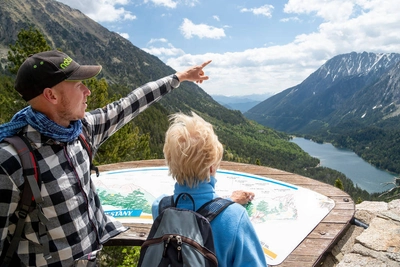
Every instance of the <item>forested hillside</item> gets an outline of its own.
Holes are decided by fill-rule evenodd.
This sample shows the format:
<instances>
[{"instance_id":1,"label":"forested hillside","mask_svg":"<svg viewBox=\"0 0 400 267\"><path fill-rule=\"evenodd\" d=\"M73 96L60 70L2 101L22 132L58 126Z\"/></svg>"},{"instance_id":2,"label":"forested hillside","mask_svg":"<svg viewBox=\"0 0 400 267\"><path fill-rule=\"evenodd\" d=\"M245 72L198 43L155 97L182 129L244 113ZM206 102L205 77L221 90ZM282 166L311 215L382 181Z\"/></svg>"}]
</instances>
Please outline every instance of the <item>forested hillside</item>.
<instances>
[{"instance_id":1,"label":"forested hillside","mask_svg":"<svg viewBox=\"0 0 400 267\"><path fill-rule=\"evenodd\" d=\"M312 135L306 135L307 138L320 142L324 141L329 142L338 147L346 148L350 149L365 160L378 168L386 170L395 173L400 173L400 130L398 126L400 122L400 117L393 117L380 123L368 125L360 124L355 121L350 121L331 128L329 130L317 131Z\"/></svg>"}]
</instances>

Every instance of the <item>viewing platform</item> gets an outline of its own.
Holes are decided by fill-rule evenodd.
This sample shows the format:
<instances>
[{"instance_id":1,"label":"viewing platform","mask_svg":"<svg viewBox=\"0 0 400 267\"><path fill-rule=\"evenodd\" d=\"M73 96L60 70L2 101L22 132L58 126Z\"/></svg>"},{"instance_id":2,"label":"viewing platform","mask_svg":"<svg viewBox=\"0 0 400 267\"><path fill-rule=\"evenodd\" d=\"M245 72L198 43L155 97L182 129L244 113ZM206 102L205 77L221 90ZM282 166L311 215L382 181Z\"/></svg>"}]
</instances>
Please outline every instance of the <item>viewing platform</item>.
<instances>
[{"instance_id":1,"label":"viewing platform","mask_svg":"<svg viewBox=\"0 0 400 267\"><path fill-rule=\"evenodd\" d=\"M222 161L220 169L256 175L272 179L314 191L333 200L335 204L333 208L322 220L290 254L280 264L271 266L288 267L299 266L303 267L314 266L320 266L323 261L325 256L340 239L350 226L355 212L355 204L349 195L345 192L335 187L310 178L272 168L262 166L232 162ZM105 246L141 246L146 239L151 227L151 224L137 223L123 223L131 228L128 231L108 241ZM160 167L165 166L165 162L162 158L155 160L150 160L126 162L99 166L100 172L121 170L126 169L150 167Z\"/></svg>"}]
</instances>

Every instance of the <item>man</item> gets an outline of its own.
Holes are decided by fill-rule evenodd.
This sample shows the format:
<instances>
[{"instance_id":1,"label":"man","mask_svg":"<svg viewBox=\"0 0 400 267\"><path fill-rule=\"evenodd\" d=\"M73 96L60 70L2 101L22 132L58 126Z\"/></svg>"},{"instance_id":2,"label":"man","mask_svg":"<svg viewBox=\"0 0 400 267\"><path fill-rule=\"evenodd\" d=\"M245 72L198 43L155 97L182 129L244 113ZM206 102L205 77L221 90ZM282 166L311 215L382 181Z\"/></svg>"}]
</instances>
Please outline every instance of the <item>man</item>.
<instances>
[{"instance_id":1,"label":"man","mask_svg":"<svg viewBox=\"0 0 400 267\"><path fill-rule=\"evenodd\" d=\"M90 164L89 155L77 138L82 132L95 154L102 143L141 112L185 81L201 83L208 78L202 69L212 61L207 61L202 64L146 84L136 89L125 97L106 106L89 112L85 112L90 91L81 81L97 75L101 70L101 66L88 66L80 65L64 53L57 51L47 51L30 56L21 66L16 77L15 88L30 105L17 113L10 122L0 126L0 141L7 137L19 134L26 136L35 151L42 178L41 195L44 200L41 210L48 221L45 233L38 233L42 223L39 212L29 214L25 222L24 231L16 253L10 266L20 266L19 260L24 266L73 266L79 259L94 260L96 255L106 241L128 229L114 219L105 215L90 177ZM20 160L14 148L6 142L0 142L0 252L3 259L18 220L16 211L24 181Z\"/></svg>"}]
</instances>

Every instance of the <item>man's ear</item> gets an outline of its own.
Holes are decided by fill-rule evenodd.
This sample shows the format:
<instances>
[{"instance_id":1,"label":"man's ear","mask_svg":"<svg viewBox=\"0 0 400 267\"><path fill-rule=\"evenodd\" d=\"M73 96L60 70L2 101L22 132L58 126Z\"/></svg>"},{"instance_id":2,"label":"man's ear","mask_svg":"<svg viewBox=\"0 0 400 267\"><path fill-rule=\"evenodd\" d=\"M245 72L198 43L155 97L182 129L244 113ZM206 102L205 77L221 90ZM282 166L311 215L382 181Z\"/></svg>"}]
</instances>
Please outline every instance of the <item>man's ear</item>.
<instances>
[{"instance_id":1,"label":"man's ear","mask_svg":"<svg viewBox=\"0 0 400 267\"><path fill-rule=\"evenodd\" d=\"M55 104L56 102L57 104L58 97L55 91L51 88L45 88L43 91L42 96L48 101Z\"/></svg>"}]
</instances>

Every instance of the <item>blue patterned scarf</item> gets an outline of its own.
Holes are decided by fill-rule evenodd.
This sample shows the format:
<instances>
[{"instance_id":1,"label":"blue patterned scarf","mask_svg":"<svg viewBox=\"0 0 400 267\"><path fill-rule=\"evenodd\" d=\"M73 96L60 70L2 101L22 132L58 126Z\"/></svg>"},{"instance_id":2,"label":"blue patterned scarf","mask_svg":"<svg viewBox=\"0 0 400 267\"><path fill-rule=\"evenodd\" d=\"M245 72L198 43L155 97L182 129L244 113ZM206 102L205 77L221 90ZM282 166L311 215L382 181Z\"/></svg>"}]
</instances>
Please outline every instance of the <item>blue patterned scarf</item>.
<instances>
[{"instance_id":1,"label":"blue patterned scarf","mask_svg":"<svg viewBox=\"0 0 400 267\"><path fill-rule=\"evenodd\" d=\"M12 136L16 134L25 126L29 124L36 130L43 135L51 138L57 141L62 142L70 142L74 140L78 137L82 130L82 122L79 120L71 122L70 126L66 128L57 124L42 113L34 110L29 106L16 113L13 117L10 122L0 125L0 143L4 138Z\"/></svg>"}]
</instances>

